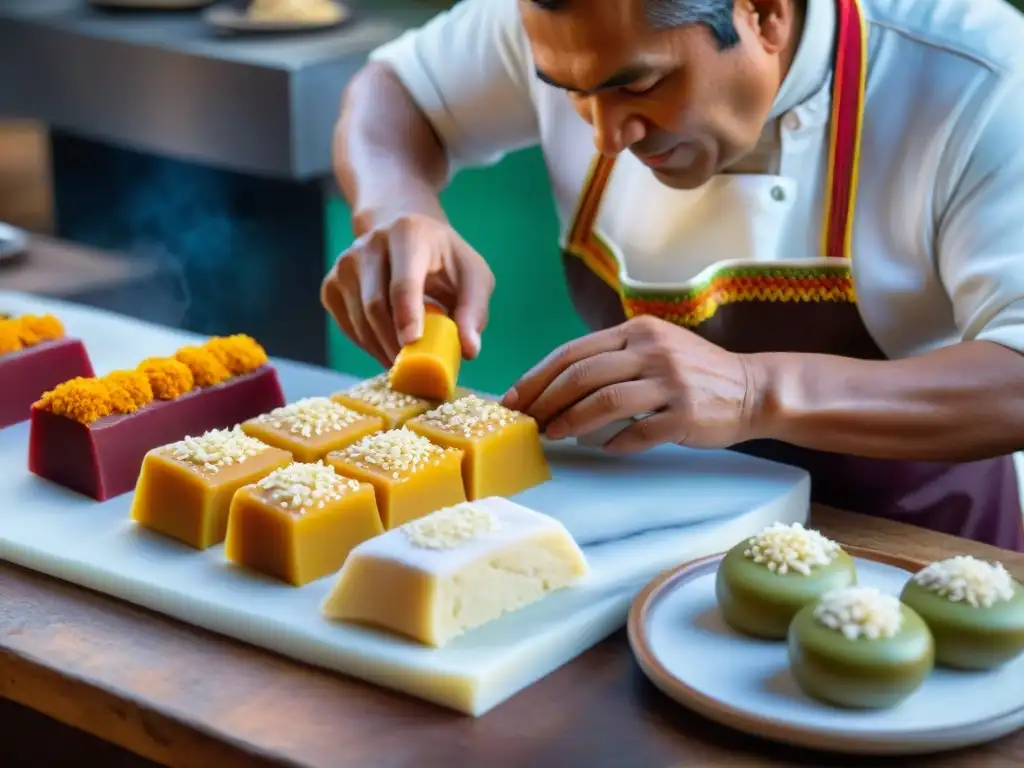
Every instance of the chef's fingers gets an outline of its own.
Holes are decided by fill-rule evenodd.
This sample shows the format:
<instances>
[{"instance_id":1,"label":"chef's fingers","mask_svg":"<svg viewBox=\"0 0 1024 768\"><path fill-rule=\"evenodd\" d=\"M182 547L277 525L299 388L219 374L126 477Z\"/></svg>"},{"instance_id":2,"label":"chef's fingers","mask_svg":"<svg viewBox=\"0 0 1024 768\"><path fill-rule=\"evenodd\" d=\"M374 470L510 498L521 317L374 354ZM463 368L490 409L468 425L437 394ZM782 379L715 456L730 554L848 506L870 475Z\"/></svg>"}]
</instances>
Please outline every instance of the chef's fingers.
<instances>
[{"instance_id":1,"label":"chef's fingers","mask_svg":"<svg viewBox=\"0 0 1024 768\"><path fill-rule=\"evenodd\" d=\"M463 356L467 359L473 359L478 356L481 348L481 335L487 324L489 315L489 306L495 283L493 273L482 257L460 238L456 246L457 252L454 264L456 272L456 288L455 305L452 312L452 318L458 326Z\"/></svg>"},{"instance_id":2,"label":"chef's fingers","mask_svg":"<svg viewBox=\"0 0 1024 768\"><path fill-rule=\"evenodd\" d=\"M542 429L546 429L553 419L563 423L558 417L567 409L592 395L601 391L614 394L620 392L611 385L632 381L641 373L641 361L630 349L601 353L572 363L554 378L525 411L536 420ZM559 435L548 433L551 438L560 439L576 432L565 432ZM608 402L605 406L621 407L622 403ZM638 411L625 415L635 415Z\"/></svg>"},{"instance_id":3,"label":"chef's fingers","mask_svg":"<svg viewBox=\"0 0 1024 768\"><path fill-rule=\"evenodd\" d=\"M402 346L417 340L422 336L424 319L424 289L428 272L432 261L431 244L427 242L418 242L399 231L389 244L389 267L390 277L388 293L397 342Z\"/></svg>"},{"instance_id":4,"label":"chef's fingers","mask_svg":"<svg viewBox=\"0 0 1024 768\"><path fill-rule=\"evenodd\" d=\"M502 402L506 407L523 411L528 411L536 399L562 372L575 363L600 354L624 349L626 345L626 338L618 326L596 332L569 342L557 348L520 378L504 396Z\"/></svg>"},{"instance_id":5,"label":"chef's fingers","mask_svg":"<svg viewBox=\"0 0 1024 768\"><path fill-rule=\"evenodd\" d=\"M389 279L390 275L389 262L385 255L375 248L369 248L362 251L359 258L359 275L360 301L368 324L376 341L386 358L388 366L393 362L400 348L393 320L389 292Z\"/></svg>"},{"instance_id":6,"label":"chef's fingers","mask_svg":"<svg viewBox=\"0 0 1024 768\"><path fill-rule=\"evenodd\" d=\"M334 281L341 295L346 315L352 331L353 340L384 367L389 367L389 362L369 323L363 310L360 286L361 280L347 278ZM346 264L343 269L352 269ZM351 263L358 263L354 258Z\"/></svg>"},{"instance_id":7,"label":"chef's fingers","mask_svg":"<svg viewBox=\"0 0 1024 768\"><path fill-rule=\"evenodd\" d=\"M678 414L669 411L659 412L638 420L633 424L617 434L604 446L606 451L618 454L635 453L650 449L662 444L678 442L679 438L680 427Z\"/></svg>"},{"instance_id":8,"label":"chef's fingers","mask_svg":"<svg viewBox=\"0 0 1024 768\"><path fill-rule=\"evenodd\" d=\"M324 278L321 288L321 301L331 314L341 330L352 341L358 345L362 344L357 329L352 325L345 299L343 287L346 283L357 284L359 279L358 274L355 246L340 254L332 268Z\"/></svg>"},{"instance_id":9,"label":"chef's fingers","mask_svg":"<svg viewBox=\"0 0 1024 768\"><path fill-rule=\"evenodd\" d=\"M359 342L348 316L344 301L335 279L334 271L332 270L323 281L321 288L321 303L332 317L344 335L354 342L358 344Z\"/></svg>"},{"instance_id":10,"label":"chef's fingers","mask_svg":"<svg viewBox=\"0 0 1024 768\"><path fill-rule=\"evenodd\" d=\"M557 416L547 427L546 434L551 440L588 435L615 422L623 422L638 416L649 413L663 406L663 395L656 383L646 380L626 380L613 383L592 392Z\"/></svg>"}]
</instances>

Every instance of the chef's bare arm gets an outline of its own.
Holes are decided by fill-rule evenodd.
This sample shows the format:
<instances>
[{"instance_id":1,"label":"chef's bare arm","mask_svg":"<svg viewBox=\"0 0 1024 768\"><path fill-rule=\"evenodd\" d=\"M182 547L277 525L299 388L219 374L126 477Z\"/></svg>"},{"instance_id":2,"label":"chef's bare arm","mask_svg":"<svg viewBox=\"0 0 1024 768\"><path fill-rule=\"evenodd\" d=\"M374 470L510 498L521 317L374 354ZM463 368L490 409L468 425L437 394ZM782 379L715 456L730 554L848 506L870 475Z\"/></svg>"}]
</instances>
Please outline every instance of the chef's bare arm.
<instances>
[{"instance_id":1,"label":"chef's bare arm","mask_svg":"<svg viewBox=\"0 0 1024 768\"><path fill-rule=\"evenodd\" d=\"M825 356L781 354L759 356L754 369L764 380L764 428L774 436L801 445L838 452L892 458L971 460L1024 449L1024 146L1019 129L1024 123L1024 76L1012 75L982 103L971 105L970 115L984 115L979 126L943 149L948 171L933 181L935 216L924 239L931 241L931 253L922 253L922 269L934 270L942 282L961 342L911 357L885 362L867 362ZM923 320L907 316L908 329Z\"/></svg>"},{"instance_id":2,"label":"chef's bare arm","mask_svg":"<svg viewBox=\"0 0 1024 768\"><path fill-rule=\"evenodd\" d=\"M335 174L344 196L352 207L354 232L358 236L403 214L420 213L446 220L438 198L448 173L448 163L444 147L432 126L388 65L371 61L351 81L344 95L341 118L336 127L333 142L333 161Z\"/></svg>"},{"instance_id":3,"label":"chef's bare arm","mask_svg":"<svg viewBox=\"0 0 1024 768\"><path fill-rule=\"evenodd\" d=\"M531 88L532 70L528 63L528 49L514 0L466 0L430 20L424 27L410 31L371 53L370 63L357 74L347 89L334 139L334 170L342 191L353 208L356 235L403 213L424 213L443 217L437 194L456 169L493 164L508 152L539 143L539 131Z\"/></svg>"},{"instance_id":4,"label":"chef's bare arm","mask_svg":"<svg viewBox=\"0 0 1024 768\"><path fill-rule=\"evenodd\" d=\"M1024 355L992 341L968 341L916 357L893 361L865 361L822 355L776 353L760 355L754 371L761 379L764 402L759 410L764 423L755 432L807 447L842 453L896 459L967 461L1024 450Z\"/></svg>"}]
</instances>

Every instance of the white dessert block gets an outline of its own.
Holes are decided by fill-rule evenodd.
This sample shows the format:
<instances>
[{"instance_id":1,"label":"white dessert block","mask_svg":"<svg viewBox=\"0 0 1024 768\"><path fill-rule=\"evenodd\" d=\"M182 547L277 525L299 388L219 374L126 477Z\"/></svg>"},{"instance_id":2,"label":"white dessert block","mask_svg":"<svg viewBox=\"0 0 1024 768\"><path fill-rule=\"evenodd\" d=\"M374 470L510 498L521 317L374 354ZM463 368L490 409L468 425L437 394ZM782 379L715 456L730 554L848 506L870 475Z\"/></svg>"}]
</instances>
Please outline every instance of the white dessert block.
<instances>
[{"instance_id":1,"label":"white dessert block","mask_svg":"<svg viewBox=\"0 0 1024 768\"><path fill-rule=\"evenodd\" d=\"M589 569L583 553L565 527L556 519L497 496L444 508L364 542L351 552L321 608L326 617L384 628L430 646L441 647L456 636L537 601L553 591L572 585L585 576Z\"/></svg>"}]
</instances>

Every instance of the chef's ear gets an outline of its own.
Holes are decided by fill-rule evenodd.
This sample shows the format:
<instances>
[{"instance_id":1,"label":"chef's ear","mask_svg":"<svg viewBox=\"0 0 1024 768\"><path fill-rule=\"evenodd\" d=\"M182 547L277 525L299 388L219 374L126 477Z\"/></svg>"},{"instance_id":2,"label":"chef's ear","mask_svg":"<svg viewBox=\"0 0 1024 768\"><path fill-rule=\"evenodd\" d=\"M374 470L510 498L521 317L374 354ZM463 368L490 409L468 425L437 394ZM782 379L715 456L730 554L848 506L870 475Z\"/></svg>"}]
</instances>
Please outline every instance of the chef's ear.
<instances>
[{"instance_id":1,"label":"chef's ear","mask_svg":"<svg viewBox=\"0 0 1024 768\"><path fill-rule=\"evenodd\" d=\"M797 0L739 0L743 5L748 7L750 12L754 14L760 43L766 52L772 54L778 54L784 50L791 36L797 33Z\"/></svg>"}]
</instances>

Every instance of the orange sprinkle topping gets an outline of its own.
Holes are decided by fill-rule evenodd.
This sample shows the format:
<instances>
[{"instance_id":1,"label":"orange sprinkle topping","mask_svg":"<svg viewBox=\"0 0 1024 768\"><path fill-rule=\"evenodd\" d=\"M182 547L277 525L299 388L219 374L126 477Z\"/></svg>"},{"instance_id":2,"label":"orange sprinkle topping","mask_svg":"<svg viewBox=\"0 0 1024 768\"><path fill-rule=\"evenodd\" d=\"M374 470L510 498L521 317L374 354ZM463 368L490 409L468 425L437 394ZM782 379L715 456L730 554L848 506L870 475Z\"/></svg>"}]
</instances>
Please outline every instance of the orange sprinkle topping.
<instances>
[{"instance_id":1,"label":"orange sprinkle topping","mask_svg":"<svg viewBox=\"0 0 1024 768\"><path fill-rule=\"evenodd\" d=\"M62 338L65 334L65 330L60 320L52 314L38 315L26 315L19 317L14 321L20 325L20 337L24 346L29 347L44 342Z\"/></svg>"},{"instance_id":2,"label":"orange sprinkle topping","mask_svg":"<svg viewBox=\"0 0 1024 768\"><path fill-rule=\"evenodd\" d=\"M241 335L213 338L204 346L188 346L180 348L173 358L149 358L141 362L135 370L118 370L100 378L79 377L63 383L42 396L35 407L87 424L113 414L131 414L155 400L173 400L197 387L211 386L240 374L252 371L267 363L268 359L262 347L250 337ZM20 350L22 343L19 320L0 320L0 355L6 343L14 346L10 351ZM57 338L63 334L63 328L55 318L44 316L32 318L32 328L38 339Z\"/></svg>"},{"instance_id":3,"label":"orange sprinkle topping","mask_svg":"<svg viewBox=\"0 0 1024 768\"><path fill-rule=\"evenodd\" d=\"M89 424L116 411L110 387L103 379L77 377L59 385L54 389L45 393L35 406L84 424Z\"/></svg>"},{"instance_id":4,"label":"orange sprinkle topping","mask_svg":"<svg viewBox=\"0 0 1024 768\"><path fill-rule=\"evenodd\" d=\"M103 378L110 389L115 411L119 413L132 413L153 401L154 394L146 374L133 370L122 370L112 372Z\"/></svg>"},{"instance_id":5,"label":"orange sprinkle topping","mask_svg":"<svg viewBox=\"0 0 1024 768\"><path fill-rule=\"evenodd\" d=\"M149 358L141 363L136 369L147 376L154 398L161 400L172 400L192 390L195 384L195 380L191 369L185 364L174 358Z\"/></svg>"},{"instance_id":6,"label":"orange sprinkle topping","mask_svg":"<svg viewBox=\"0 0 1024 768\"><path fill-rule=\"evenodd\" d=\"M146 375L138 371L118 370L99 378L77 377L61 384L43 395L35 406L87 425L108 415L133 413L153 400L153 391Z\"/></svg>"},{"instance_id":7,"label":"orange sprinkle topping","mask_svg":"<svg viewBox=\"0 0 1024 768\"><path fill-rule=\"evenodd\" d=\"M207 387L224 381L231 377L231 371L207 350L201 347L187 346L179 349L175 355L176 359L185 364L192 372L196 386Z\"/></svg>"},{"instance_id":8,"label":"orange sprinkle topping","mask_svg":"<svg viewBox=\"0 0 1024 768\"><path fill-rule=\"evenodd\" d=\"M20 328L19 324L16 320L9 319L5 320L0 320L0 355L9 354L20 350L24 347L21 339Z\"/></svg>"},{"instance_id":9,"label":"orange sprinkle topping","mask_svg":"<svg viewBox=\"0 0 1024 768\"><path fill-rule=\"evenodd\" d=\"M226 337L214 337L205 344L205 349L211 354L234 375L240 375L251 372L266 364L268 360L265 350L250 336L243 334L237 334Z\"/></svg>"}]
</instances>

